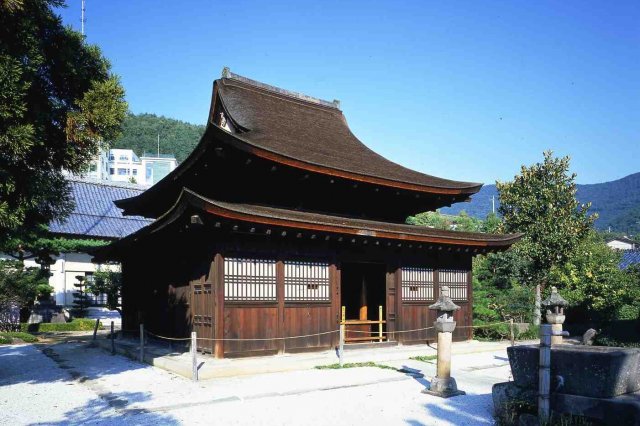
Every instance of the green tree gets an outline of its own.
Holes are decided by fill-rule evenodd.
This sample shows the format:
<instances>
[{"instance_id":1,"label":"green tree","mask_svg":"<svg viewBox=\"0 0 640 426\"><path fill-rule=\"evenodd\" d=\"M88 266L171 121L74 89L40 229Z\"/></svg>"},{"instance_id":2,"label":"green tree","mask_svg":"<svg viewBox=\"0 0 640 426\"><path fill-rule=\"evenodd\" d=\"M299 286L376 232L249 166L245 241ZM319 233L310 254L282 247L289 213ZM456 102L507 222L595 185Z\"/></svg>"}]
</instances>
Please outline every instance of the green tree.
<instances>
[{"instance_id":1,"label":"green tree","mask_svg":"<svg viewBox=\"0 0 640 426\"><path fill-rule=\"evenodd\" d=\"M28 312L28 308L32 306L38 296L49 296L52 290L48 283L49 275L47 272L39 268L25 268L24 262L15 260L0 260L0 312L3 313L10 311L13 307L17 307L24 313ZM15 331L10 329L15 328L15 324L11 324L11 321L0 320L0 331Z\"/></svg>"},{"instance_id":2,"label":"green tree","mask_svg":"<svg viewBox=\"0 0 640 426\"><path fill-rule=\"evenodd\" d=\"M0 252L10 256L21 261L28 259L33 259L45 269L54 261L53 256L57 256L62 252L77 252L90 253L95 249L106 245L109 243L103 240L85 239L78 239L50 236L45 225L39 225L34 229L25 231L21 230L13 233L3 239L0 239Z\"/></svg>"},{"instance_id":3,"label":"green tree","mask_svg":"<svg viewBox=\"0 0 640 426\"><path fill-rule=\"evenodd\" d=\"M93 282L89 283L87 290L95 295L106 294L107 298L107 308L111 310L116 310L121 313L120 304L122 284L121 273L122 272L104 268L99 268L94 274Z\"/></svg>"},{"instance_id":4,"label":"green tree","mask_svg":"<svg viewBox=\"0 0 640 426\"><path fill-rule=\"evenodd\" d=\"M142 155L146 152L156 154L158 147L158 136L160 144L160 153L174 154L178 162L184 161L197 145L204 133L205 126L192 124L169 118L152 114L127 114L123 124L122 135L113 141L112 148L132 149L137 155Z\"/></svg>"},{"instance_id":5,"label":"green tree","mask_svg":"<svg viewBox=\"0 0 640 426\"><path fill-rule=\"evenodd\" d=\"M499 212L503 218L503 232L520 232L524 234L522 240L513 247L528 263L526 282L536 287L536 300L534 324L540 324L540 309L541 289L548 280L551 269L566 262L589 232L593 223L597 216L588 214L589 205L580 205L576 198L575 174L569 174L569 157L555 158L550 150L544 153L544 161L528 167L522 166L520 174L515 176L512 182L496 183L500 198Z\"/></svg>"},{"instance_id":6,"label":"green tree","mask_svg":"<svg viewBox=\"0 0 640 426\"><path fill-rule=\"evenodd\" d=\"M89 293L87 288L88 282L84 275L80 275L76 276L77 283L74 283L74 287L76 287L76 291L73 292L74 299L73 301L74 313L76 316L81 318L86 316L87 309L90 303L90 298Z\"/></svg>"},{"instance_id":7,"label":"green tree","mask_svg":"<svg viewBox=\"0 0 640 426\"><path fill-rule=\"evenodd\" d=\"M500 219L494 214L488 214L486 221L470 216L463 210L457 215L447 215L443 214L438 211L430 212L424 212L407 218L406 223L414 225L431 227L436 229L451 230L462 232L499 232Z\"/></svg>"},{"instance_id":8,"label":"green tree","mask_svg":"<svg viewBox=\"0 0 640 426\"><path fill-rule=\"evenodd\" d=\"M553 266L549 275L549 282L563 290L563 295L572 305L572 316L577 315L588 321L606 321L618 318L618 308L625 306L635 306L640 295L638 283L633 284L632 271L627 272L620 270L619 265L621 256L619 252L610 249L596 232L592 231L578 246L569 260L563 264Z\"/></svg>"},{"instance_id":9,"label":"green tree","mask_svg":"<svg viewBox=\"0 0 640 426\"><path fill-rule=\"evenodd\" d=\"M60 17L52 9L65 6L63 0L2 0L0 6L0 239L5 239L18 230L29 230L69 213L72 207L68 187L63 175L63 169L76 174L86 170L90 159L104 142L117 137L127 109L124 99L124 90L97 46L87 44L81 34L63 25Z\"/></svg>"}]
</instances>

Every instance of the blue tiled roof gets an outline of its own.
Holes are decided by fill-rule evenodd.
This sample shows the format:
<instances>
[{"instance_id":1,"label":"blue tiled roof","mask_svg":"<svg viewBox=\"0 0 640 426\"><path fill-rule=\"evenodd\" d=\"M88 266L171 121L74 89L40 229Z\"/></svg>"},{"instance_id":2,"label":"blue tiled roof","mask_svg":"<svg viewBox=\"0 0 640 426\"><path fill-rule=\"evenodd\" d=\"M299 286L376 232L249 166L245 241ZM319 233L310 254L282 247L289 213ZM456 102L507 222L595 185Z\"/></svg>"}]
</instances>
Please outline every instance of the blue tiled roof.
<instances>
[{"instance_id":1,"label":"blue tiled roof","mask_svg":"<svg viewBox=\"0 0 640 426\"><path fill-rule=\"evenodd\" d=\"M70 178L69 180L72 196L75 202L74 211L63 222L50 222L49 229L52 233L99 238L121 238L130 234L151 223L152 220L137 216L123 216L120 209L116 207L113 201L138 195L146 189L142 186L131 184L86 179Z\"/></svg>"},{"instance_id":2,"label":"blue tiled roof","mask_svg":"<svg viewBox=\"0 0 640 426\"><path fill-rule=\"evenodd\" d=\"M622 257L621 261L619 265L620 269L625 269L630 266L636 264L640 264L640 250L627 250L622 253Z\"/></svg>"}]
</instances>

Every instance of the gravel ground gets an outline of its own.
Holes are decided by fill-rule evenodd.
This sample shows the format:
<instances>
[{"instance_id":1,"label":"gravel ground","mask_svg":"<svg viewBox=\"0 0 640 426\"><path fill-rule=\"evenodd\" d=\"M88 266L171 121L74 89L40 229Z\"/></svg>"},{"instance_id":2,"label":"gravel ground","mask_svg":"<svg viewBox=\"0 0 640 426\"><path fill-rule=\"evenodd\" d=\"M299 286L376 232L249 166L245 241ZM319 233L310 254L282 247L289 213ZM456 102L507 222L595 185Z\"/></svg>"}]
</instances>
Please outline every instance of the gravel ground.
<instances>
[{"instance_id":1,"label":"gravel ground","mask_svg":"<svg viewBox=\"0 0 640 426\"><path fill-rule=\"evenodd\" d=\"M141 424L298 425L359 425L479 425L492 424L491 385L509 379L509 372L505 351L453 356L453 369L459 388L466 391L468 395L447 399L442 399L420 393L435 372L435 365L412 360L388 362L395 367L405 366L421 370L427 378L420 378L390 370L369 367L337 370L309 370L210 380L195 383L171 373L89 347L84 343L62 343L55 345L25 345L0 347L0 424L22 425L27 424L98 424L102 425Z\"/></svg>"}]
</instances>

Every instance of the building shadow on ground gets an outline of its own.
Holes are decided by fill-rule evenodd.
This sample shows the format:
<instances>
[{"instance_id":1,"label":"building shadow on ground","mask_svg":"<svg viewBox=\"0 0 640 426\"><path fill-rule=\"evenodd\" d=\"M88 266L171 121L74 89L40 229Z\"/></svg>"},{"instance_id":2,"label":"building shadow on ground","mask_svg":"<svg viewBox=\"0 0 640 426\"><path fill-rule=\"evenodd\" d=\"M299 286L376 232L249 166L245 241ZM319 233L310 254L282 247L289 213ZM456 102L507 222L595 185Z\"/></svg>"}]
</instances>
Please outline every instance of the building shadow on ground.
<instances>
[{"instance_id":1,"label":"building shadow on ground","mask_svg":"<svg viewBox=\"0 0 640 426\"><path fill-rule=\"evenodd\" d=\"M425 395L425 399L435 401L433 402L425 402L424 406L427 416L434 419L434 422L425 422L415 419L409 419L404 421L409 425L414 426L430 426L437 420L449 422L454 425L474 425L493 424L495 423L492 416L493 409L492 396L488 392L487 394L469 394L443 399L430 395ZM430 389L430 378L418 375L412 375L413 379L417 381L424 389ZM437 401L432 400L437 398Z\"/></svg>"},{"instance_id":2,"label":"building shadow on ground","mask_svg":"<svg viewBox=\"0 0 640 426\"><path fill-rule=\"evenodd\" d=\"M133 361L120 355L112 355L98 348L91 348L85 343L60 343L52 345L22 345L0 346L0 386L22 383L29 383L34 384L61 381L77 381L82 382L109 375L115 375L128 371L153 367Z\"/></svg>"},{"instance_id":3,"label":"building shadow on ground","mask_svg":"<svg viewBox=\"0 0 640 426\"><path fill-rule=\"evenodd\" d=\"M128 407L132 404L145 401L149 399L148 394L139 392L124 392L116 394L111 393L100 395L92 399L85 404L64 413L64 420L49 422L34 423L37 425L82 425L86 424L99 425L132 424L141 425L177 425L181 423L169 414L161 412L155 412L145 409Z\"/></svg>"}]
</instances>

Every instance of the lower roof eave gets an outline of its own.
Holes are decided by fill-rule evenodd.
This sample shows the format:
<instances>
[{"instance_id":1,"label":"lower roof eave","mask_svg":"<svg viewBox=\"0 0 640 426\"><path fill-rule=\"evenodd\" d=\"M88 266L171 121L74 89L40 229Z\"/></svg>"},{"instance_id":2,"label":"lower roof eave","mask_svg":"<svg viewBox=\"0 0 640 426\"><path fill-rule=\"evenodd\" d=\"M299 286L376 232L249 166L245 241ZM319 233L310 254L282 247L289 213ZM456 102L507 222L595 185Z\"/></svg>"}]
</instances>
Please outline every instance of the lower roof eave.
<instances>
[{"instance_id":1,"label":"lower roof eave","mask_svg":"<svg viewBox=\"0 0 640 426\"><path fill-rule=\"evenodd\" d=\"M96 260L121 260L127 248L149 235L160 232L169 225L181 219L187 210L206 213L214 218L250 225L260 225L300 231L324 233L328 235L345 236L352 238L367 238L430 246L446 246L458 249L467 248L476 252L499 251L507 249L521 238L522 234L493 234L471 233L441 230L411 225L390 223L333 216L315 213L296 211L264 206L231 203L208 199L186 188L172 208L151 224L134 233L99 250L96 254Z\"/></svg>"}]
</instances>

